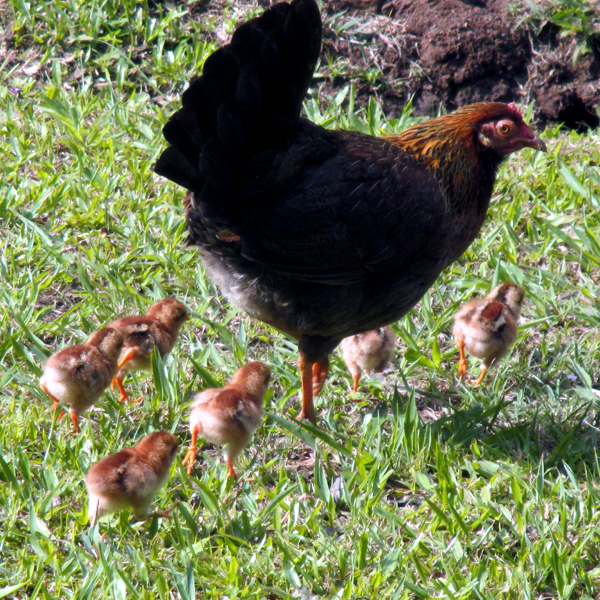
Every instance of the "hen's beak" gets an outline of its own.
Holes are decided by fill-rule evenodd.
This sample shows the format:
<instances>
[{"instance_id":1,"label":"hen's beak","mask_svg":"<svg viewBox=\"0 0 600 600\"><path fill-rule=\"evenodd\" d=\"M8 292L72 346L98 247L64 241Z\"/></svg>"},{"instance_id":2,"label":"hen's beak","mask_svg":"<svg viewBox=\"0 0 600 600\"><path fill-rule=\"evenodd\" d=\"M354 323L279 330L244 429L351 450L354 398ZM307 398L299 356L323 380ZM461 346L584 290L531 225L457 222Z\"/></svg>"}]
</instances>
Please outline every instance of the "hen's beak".
<instances>
[{"instance_id":1,"label":"hen's beak","mask_svg":"<svg viewBox=\"0 0 600 600\"><path fill-rule=\"evenodd\" d=\"M528 139L522 140L522 145L525 147L529 147L540 151L547 152L547 147L544 141L537 136L534 135L532 139Z\"/></svg>"}]
</instances>

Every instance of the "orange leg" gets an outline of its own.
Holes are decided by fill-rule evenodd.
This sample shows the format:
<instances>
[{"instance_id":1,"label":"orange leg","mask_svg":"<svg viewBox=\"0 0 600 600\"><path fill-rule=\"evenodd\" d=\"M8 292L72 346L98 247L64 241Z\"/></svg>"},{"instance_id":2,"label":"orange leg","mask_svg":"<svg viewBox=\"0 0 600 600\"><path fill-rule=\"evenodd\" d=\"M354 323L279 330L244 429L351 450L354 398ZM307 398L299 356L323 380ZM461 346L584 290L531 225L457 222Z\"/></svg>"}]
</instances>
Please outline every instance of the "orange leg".
<instances>
[{"instance_id":1,"label":"orange leg","mask_svg":"<svg viewBox=\"0 0 600 600\"><path fill-rule=\"evenodd\" d=\"M238 476L234 469L234 467L233 463L230 458L226 460L226 461L228 468L228 477L233 477L236 481L238 478Z\"/></svg>"},{"instance_id":2,"label":"orange leg","mask_svg":"<svg viewBox=\"0 0 600 600\"><path fill-rule=\"evenodd\" d=\"M481 383L487 371L488 367L484 365L483 365L480 372L479 377L474 381L473 382L473 386L479 386Z\"/></svg>"},{"instance_id":3,"label":"orange leg","mask_svg":"<svg viewBox=\"0 0 600 600\"><path fill-rule=\"evenodd\" d=\"M165 518L169 519L173 518L172 513L175 508L179 505L180 501L176 501L170 508L162 510L152 512L142 519L146 520L151 519L155 517L160 518ZM133 519L134 522L141 519Z\"/></svg>"},{"instance_id":4,"label":"orange leg","mask_svg":"<svg viewBox=\"0 0 600 600\"><path fill-rule=\"evenodd\" d=\"M198 432L195 426L192 431L192 440L188 451L182 463L184 465L188 464L187 472L189 476L191 474L194 462L196 457L197 445L196 446Z\"/></svg>"},{"instance_id":5,"label":"orange leg","mask_svg":"<svg viewBox=\"0 0 600 600\"><path fill-rule=\"evenodd\" d=\"M465 354L464 349L464 339L457 339L460 357L459 355L458 371L459 377L464 380L467 374L467 363Z\"/></svg>"},{"instance_id":6,"label":"orange leg","mask_svg":"<svg viewBox=\"0 0 600 600\"><path fill-rule=\"evenodd\" d=\"M356 393L358 390L358 386L360 378L360 372L358 371L353 374L353 386L352 393Z\"/></svg>"},{"instance_id":7,"label":"orange leg","mask_svg":"<svg viewBox=\"0 0 600 600\"><path fill-rule=\"evenodd\" d=\"M78 423L78 414L73 407L72 409L71 407L70 413L71 417L74 427L74 432L76 433L80 433L80 429Z\"/></svg>"},{"instance_id":8,"label":"orange leg","mask_svg":"<svg viewBox=\"0 0 600 600\"><path fill-rule=\"evenodd\" d=\"M54 409L55 411L59 404L59 400L51 394L45 385L46 384L40 383L42 389L48 396L52 401L53 403L53 411Z\"/></svg>"},{"instance_id":9,"label":"orange leg","mask_svg":"<svg viewBox=\"0 0 600 600\"><path fill-rule=\"evenodd\" d=\"M313 396L318 395L321 391L328 374L329 361L327 357L317 362L312 365Z\"/></svg>"},{"instance_id":10,"label":"orange leg","mask_svg":"<svg viewBox=\"0 0 600 600\"><path fill-rule=\"evenodd\" d=\"M43 391L47 394L52 401L53 403L53 410L57 409L59 404L59 400L50 393L47 388L44 384L40 384ZM64 415L64 411L62 408L57 418L57 423L61 420Z\"/></svg>"},{"instance_id":11,"label":"orange leg","mask_svg":"<svg viewBox=\"0 0 600 600\"><path fill-rule=\"evenodd\" d=\"M302 393L302 409L298 417L300 419L306 418L311 422L316 425L316 419L313 402L313 395L312 372L313 364L307 361L302 353L299 354L299 368L301 373Z\"/></svg>"},{"instance_id":12,"label":"orange leg","mask_svg":"<svg viewBox=\"0 0 600 600\"><path fill-rule=\"evenodd\" d=\"M114 391L115 385L118 387L120 394L120 402L123 402L128 399L128 395L125 390L122 382L124 377L118 373L113 379L111 383L111 391ZM120 360L118 364L118 369L120 370L122 366L130 360L135 356L135 348L129 348L123 355Z\"/></svg>"},{"instance_id":13,"label":"orange leg","mask_svg":"<svg viewBox=\"0 0 600 600\"><path fill-rule=\"evenodd\" d=\"M118 388L120 393L120 397L119 399L121 403L128 399L128 395L124 388L122 381L122 376L116 376L112 381L111 387L111 391L114 391L115 383Z\"/></svg>"}]
</instances>

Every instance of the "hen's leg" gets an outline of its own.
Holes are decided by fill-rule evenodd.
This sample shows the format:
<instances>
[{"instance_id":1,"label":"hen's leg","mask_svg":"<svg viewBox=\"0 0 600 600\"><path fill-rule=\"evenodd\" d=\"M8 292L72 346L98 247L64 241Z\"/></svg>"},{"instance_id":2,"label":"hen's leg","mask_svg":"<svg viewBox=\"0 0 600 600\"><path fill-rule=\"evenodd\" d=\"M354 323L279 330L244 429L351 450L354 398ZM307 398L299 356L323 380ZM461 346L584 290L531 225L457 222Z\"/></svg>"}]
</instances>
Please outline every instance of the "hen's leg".
<instances>
[{"instance_id":1,"label":"hen's leg","mask_svg":"<svg viewBox=\"0 0 600 600\"><path fill-rule=\"evenodd\" d=\"M116 377L112 379L111 387L111 391L114 391L115 385L118 387L120 394L120 401L123 402L128 399L128 395L125 390L122 382L123 380L123 376L120 372L120 370L123 366L125 364L135 356L136 351L133 347L128 349L122 356L118 364L119 371Z\"/></svg>"},{"instance_id":2,"label":"hen's leg","mask_svg":"<svg viewBox=\"0 0 600 600\"><path fill-rule=\"evenodd\" d=\"M312 365L313 396L318 395L321 391L328 374L329 361L327 356Z\"/></svg>"},{"instance_id":3,"label":"hen's leg","mask_svg":"<svg viewBox=\"0 0 600 600\"><path fill-rule=\"evenodd\" d=\"M149 520L155 517L160 518L165 518L169 519L173 518L172 511L179 505L180 501L176 501L170 508L161 510L155 511L149 514L144 517L135 517L130 521L134 522L142 520Z\"/></svg>"},{"instance_id":4,"label":"hen's leg","mask_svg":"<svg viewBox=\"0 0 600 600\"><path fill-rule=\"evenodd\" d=\"M302 391L302 409L298 417L300 419L306 418L311 422L316 425L316 419L313 402L313 386L312 375L313 363L307 360L306 357L301 350L299 353L299 368L301 373Z\"/></svg>"}]
</instances>

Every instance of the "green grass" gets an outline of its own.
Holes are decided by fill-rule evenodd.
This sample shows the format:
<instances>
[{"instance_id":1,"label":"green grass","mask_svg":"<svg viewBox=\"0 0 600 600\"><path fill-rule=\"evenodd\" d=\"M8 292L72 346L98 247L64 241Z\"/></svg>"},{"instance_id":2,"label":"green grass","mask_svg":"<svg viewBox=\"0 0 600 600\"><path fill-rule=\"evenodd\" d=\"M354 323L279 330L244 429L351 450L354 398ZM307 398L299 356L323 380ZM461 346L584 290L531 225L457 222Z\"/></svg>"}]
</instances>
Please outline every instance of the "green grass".
<instances>
[{"instance_id":1,"label":"green grass","mask_svg":"<svg viewBox=\"0 0 600 600\"><path fill-rule=\"evenodd\" d=\"M574 41L571 54L573 63L577 62L580 55L592 51L594 44L598 44L600 37L600 12L596 0L526 0L522 2L514 3L513 7L516 13L522 15L522 20L528 24L535 30L539 31L550 25L556 27L560 37L567 37Z\"/></svg>"},{"instance_id":2,"label":"green grass","mask_svg":"<svg viewBox=\"0 0 600 600\"><path fill-rule=\"evenodd\" d=\"M333 357L331 376L318 402L321 430L297 422L299 381L294 344L274 330L249 319L226 303L198 265L196 250L186 247L181 189L153 175L151 166L165 145L160 128L177 107L179 94L223 34L228 37L241 14L231 6L191 19L185 4L149 6L132 2L11 1L9 13L0 12L7 26L12 13L15 57L0 60L0 409L5 420L0 431L0 598L182 598L449 598L597 598L600 594L600 546L598 436L596 374L600 356L598 286L600 255L600 137L545 131L548 154L525 151L511 158L500 174L492 206L480 236L458 263L445 271L417 308L394 326L400 338L396 365L383 379L364 378L358 401L347 400L351 380L339 356ZM162 509L181 499L174 519L132 525L124 512L92 528L88 527L84 478L90 464L159 428L177 432L186 446L188 407L193 392L224 382L249 359L265 360L274 372L265 421L238 464L243 475L236 485L229 481L218 449L205 445L191 478L177 459L172 478L154 502ZM82 421L82 435L73 435L67 420L59 423L38 383L42 362L60 347L82 341L96 328L121 315L145 310L154 300L170 295L178 296L194 314L171 357L153 364L153 374L128 377L125 385L144 402L123 405L109 392ZM527 296L517 344L477 390L456 381L457 352L450 337L453 314L461 303L485 292L499 280L512 280L525 288ZM305 106L310 118L329 127L348 127L378 134L393 133L414 122L407 110L400 121L388 121L373 101L364 112L355 106L352 88L331 99L312 89Z\"/></svg>"}]
</instances>

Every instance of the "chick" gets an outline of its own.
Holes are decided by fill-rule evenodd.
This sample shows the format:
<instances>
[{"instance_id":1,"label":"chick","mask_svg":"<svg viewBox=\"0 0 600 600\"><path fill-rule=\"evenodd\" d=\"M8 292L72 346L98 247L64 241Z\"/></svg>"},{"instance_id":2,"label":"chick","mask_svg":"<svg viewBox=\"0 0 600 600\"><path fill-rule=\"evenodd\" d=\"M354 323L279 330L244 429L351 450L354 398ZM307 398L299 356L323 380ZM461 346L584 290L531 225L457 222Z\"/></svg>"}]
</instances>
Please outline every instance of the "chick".
<instances>
[{"instance_id":1,"label":"chick","mask_svg":"<svg viewBox=\"0 0 600 600\"><path fill-rule=\"evenodd\" d=\"M66 348L52 355L45 364L43 373L40 379L41 387L54 403L54 410L60 402L71 405L70 412L75 432L80 432L78 421L79 416L93 405L110 384L117 371L119 358L124 342L124 336L114 328L104 328L95 332L85 343ZM64 414L62 410L59 419Z\"/></svg>"},{"instance_id":2,"label":"chick","mask_svg":"<svg viewBox=\"0 0 600 600\"><path fill-rule=\"evenodd\" d=\"M163 358L171 351L176 341L183 323L189 319L186 307L176 299L169 298L157 302L151 306L145 315L125 317L112 322L108 326L119 330L123 334L125 339L122 353L118 366L119 370L112 383L112 390L117 385L121 395L119 400L123 401L129 398L122 384L123 378L128 371L149 370L151 366L150 356L155 347Z\"/></svg>"},{"instance_id":3,"label":"chick","mask_svg":"<svg viewBox=\"0 0 600 600\"><path fill-rule=\"evenodd\" d=\"M147 518L149 508L156 493L164 486L168 479L170 468L176 456L179 444L178 438L164 431L159 431L146 436L133 447L124 449L103 459L91 467L86 477L85 483L89 496L88 514L92 525L105 515L129 508L133 508L134 520ZM157 516L170 517L170 510L160 511L148 516Z\"/></svg>"},{"instance_id":4,"label":"chick","mask_svg":"<svg viewBox=\"0 0 600 600\"><path fill-rule=\"evenodd\" d=\"M390 327L385 326L345 338L340 344L344 361L353 377L353 393L357 392L360 378L362 371L368 371L372 370L378 373L382 372L394 358L394 347L396 343L396 337Z\"/></svg>"},{"instance_id":5,"label":"chick","mask_svg":"<svg viewBox=\"0 0 600 600\"><path fill-rule=\"evenodd\" d=\"M237 478L234 468L235 459L249 442L252 434L260 425L262 418L262 404L271 374L270 367L260 362L251 362L238 370L228 384L218 389L208 389L196 395L193 403L190 408L190 429L192 436L191 444L183 463L188 465L188 474L191 474L196 454L196 442L199 435L212 444L226 445L224 454L228 467L228 476Z\"/></svg>"},{"instance_id":6,"label":"chick","mask_svg":"<svg viewBox=\"0 0 600 600\"><path fill-rule=\"evenodd\" d=\"M517 337L517 325L524 296L524 290L513 283L504 283L497 286L486 296L482 299L472 300L459 309L455 316L453 335L458 345L460 354L458 370L462 380L466 377L467 369L466 352L483 360L483 364L479 377L472 383L476 386L480 384L491 364L505 355L510 345L514 343Z\"/></svg>"}]
</instances>

